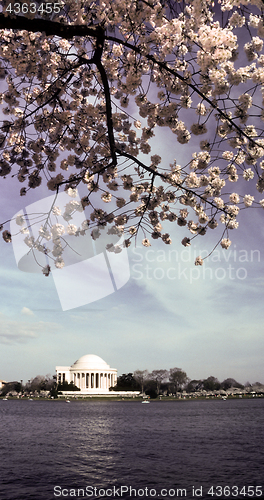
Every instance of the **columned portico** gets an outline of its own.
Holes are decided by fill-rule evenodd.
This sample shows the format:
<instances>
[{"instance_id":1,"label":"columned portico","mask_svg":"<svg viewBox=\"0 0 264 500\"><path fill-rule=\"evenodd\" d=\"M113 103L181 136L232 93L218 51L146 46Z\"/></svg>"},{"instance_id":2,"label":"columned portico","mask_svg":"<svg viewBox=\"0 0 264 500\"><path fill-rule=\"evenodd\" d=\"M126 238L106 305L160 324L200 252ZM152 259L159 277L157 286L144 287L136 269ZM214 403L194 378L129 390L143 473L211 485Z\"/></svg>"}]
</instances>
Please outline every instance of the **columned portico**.
<instances>
[{"instance_id":1,"label":"columned portico","mask_svg":"<svg viewBox=\"0 0 264 500\"><path fill-rule=\"evenodd\" d=\"M71 367L61 366L56 366L57 379L57 383L62 383L65 381L74 383L80 390L79 394L106 394L109 392L109 388L115 386L117 381L117 369L111 368L101 357L94 355L86 355L77 360Z\"/></svg>"}]
</instances>

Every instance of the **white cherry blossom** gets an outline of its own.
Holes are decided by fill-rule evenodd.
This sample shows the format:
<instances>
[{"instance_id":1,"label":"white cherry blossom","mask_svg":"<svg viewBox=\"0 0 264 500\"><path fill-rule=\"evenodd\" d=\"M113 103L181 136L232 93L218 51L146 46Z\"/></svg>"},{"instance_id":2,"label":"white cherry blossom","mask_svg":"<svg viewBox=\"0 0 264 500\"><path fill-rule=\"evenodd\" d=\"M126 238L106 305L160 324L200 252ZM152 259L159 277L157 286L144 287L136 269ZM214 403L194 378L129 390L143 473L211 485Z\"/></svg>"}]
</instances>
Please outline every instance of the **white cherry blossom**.
<instances>
[{"instance_id":1,"label":"white cherry blossom","mask_svg":"<svg viewBox=\"0 0 264 500\"><path fill-rule=\"evenodd\" d=\"M17 192L24 197L32 188L54 193L55 205L42 217L37 242L28 234L25 241L31 250L43 251L42 239L53 239L54 246L52 251L56 267L63 267L63 236L74 237L90 228L93 240L98 238L102 227L115 228L125 236L126 247L139 235L144 247L150 246L151 238L171 245L170 224L175 223L178 231L187 230L195 237L205 236L207 228L215 229L220 221L225 226L224 231L238 228L239 202L245 208L264 205L258 194L264 192L264 141L263 136L264 104L263 3L259 0L219 0L219 9L210 1L193 0L173 2L153 0L146 2L105 0L101 2L67 0L58 14L54 12L49 19L39 13L23 13L11 15L4 11L0 13L0 76L1 80L0 175L3 179L13 176L21 186ZM59 192L66 192L71 197L63 209L55 204ZM85 210L85 220L78 228L72 218ZM23 229L26 222L20 213L15 220ZM228 249L230 239L223 237L219 244ZM7 229L2 236L7 243L12 240ZM191 239L180 236L183 245L188 247ZM78 188L86 194L78 201ZM170 148L161 139L169 137ZM49 269L43 268L44 275L49 275ZM113 252L119 252L121 247L113 247ZM200 256L195 265L203 264ZM11 0L9 4L13 8L16 0Z\"/></svg>"}]
</instances>

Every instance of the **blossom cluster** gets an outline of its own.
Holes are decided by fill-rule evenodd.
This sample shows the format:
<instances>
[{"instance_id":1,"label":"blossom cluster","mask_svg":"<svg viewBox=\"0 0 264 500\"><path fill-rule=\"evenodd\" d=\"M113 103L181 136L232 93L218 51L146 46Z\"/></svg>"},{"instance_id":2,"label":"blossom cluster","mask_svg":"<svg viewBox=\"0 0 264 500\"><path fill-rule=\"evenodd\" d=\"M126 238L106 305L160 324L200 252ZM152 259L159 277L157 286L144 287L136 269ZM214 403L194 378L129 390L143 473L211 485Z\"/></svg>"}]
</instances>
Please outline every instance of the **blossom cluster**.
<instances>
[{"instance_id":1,"label":"blossom cluster","mask_svg":"<svg viewBox=\"0 0 264 500\"><path fill-rule=\"evenodd\" d=\"M257 0L220 0L221 16L210 0L194 0L176 2L107 0L97 2L86 0L79 4L74 0L65 0L59 13L53 13L50 19L43 13L41 29L37 28L41 14L24 13L25 29L9 28L0 29L0 78L5 79L0 96L3 118L0 128L0 177L15 176L21 184L21 196L45 183L47 189L56 193L64 189L74 191L80 183L87 191L80 206L72 200L65 208L64 219L68 226L43 224L39 237L54 242L53 254L58 267L62 267L63 245L61 239L64 233L75 237L80 229L70 222L73 211L87 209L90 228L100 228L111 224L125 235L125 245L129 246L132 238L141 233L143 246L149 246L152 239L171 244L168 222L174 222L189 232L182 240L183 246L189 246L192 239L222 225L223 233L218 242L227 250L231 243L227 233L239 225L237 218L241 207L264 206L264 201L258 197L264 190L264 150L263 127L264 71L262 2ZM180 144L184 149L185 163L181 165L164 151L164 159L158 154L156 138L160 127L166 128L175 140L175 155ZM37 244L27 234L26 243L31 247ZM9 242L10 236L4 231L3 238ZM244 36L238 36L239 30L243 30ZM199 146L197 136L203 136Z\"/></svg>"}]
</instances>

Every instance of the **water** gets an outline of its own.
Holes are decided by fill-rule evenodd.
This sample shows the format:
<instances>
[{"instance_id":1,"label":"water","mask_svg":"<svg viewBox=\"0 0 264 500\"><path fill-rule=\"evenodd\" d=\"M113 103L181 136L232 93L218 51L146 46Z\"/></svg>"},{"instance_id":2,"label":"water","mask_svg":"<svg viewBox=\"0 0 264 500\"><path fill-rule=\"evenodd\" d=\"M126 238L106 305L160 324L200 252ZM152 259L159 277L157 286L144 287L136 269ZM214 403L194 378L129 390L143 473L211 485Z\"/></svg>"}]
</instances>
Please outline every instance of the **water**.
<instances>
[{"instance_id":1,"label":"water","mask_svg":"<svg viewBox=\"0 0 264 500\"><path fill-rule=\"evenodd\" d=\"M0 490L0 500L53 500L57 498L143 498L240 498L264 498L264 398L246 400L216 400L172 402L151 402L148 406L136 401L104 402L78 401L67 404L61 401L0 401L0 476L2 483Z\"/></svg>"}]
</instances>

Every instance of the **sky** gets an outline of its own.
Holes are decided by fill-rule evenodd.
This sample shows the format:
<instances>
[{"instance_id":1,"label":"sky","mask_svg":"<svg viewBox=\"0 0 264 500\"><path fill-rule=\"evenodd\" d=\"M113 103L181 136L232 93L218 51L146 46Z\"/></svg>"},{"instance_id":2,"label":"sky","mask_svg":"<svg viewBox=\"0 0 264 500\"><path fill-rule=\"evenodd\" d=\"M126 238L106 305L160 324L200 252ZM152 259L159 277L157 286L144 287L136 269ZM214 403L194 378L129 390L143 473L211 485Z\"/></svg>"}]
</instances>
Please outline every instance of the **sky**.
<instances>
[{"instance_id":1,"label":"sky","mask_svg":"<svg viewBox=\"0 0 264 500\"><path fill-rule=\"evenodd\" d=\"M95 294L91 293L88 300L83 299L84 281L92 282L100 277L100 266L94 271L81 266L73 278L68 274L56 281L63 283L58 292L53 276L46 277L41 273L23 272L18 268L12 245L0 240L0 379L5 381L20 380L26 382L37 375L54 375L56 365L71 365L80 357L87 354L95 354L101 357L113 368L118 369L118 375L139 370L182 368L190 379L203 379L212 375L222 381L226 378L231 377L244 384L248 381L264 383L263 359L264 343L263 337L264 235L262 209L248 209L239 214L239 229L229 233L232 244L229 250L216 249L202 267L194 266L195 257L211 252L221 235L218 229L207 233L206 237L199 237L188 250L181 245L181 240L189 234L187 230L176 225L163 226L171 233L172 245L166 245L162 242L153 240L150 248L143 248L140 241L128 249L123 261L110 262L113 275L123 285L111 294L111 284L106 285L103 277L100 289L105 296L95 301ZM21 185L13 179L1 179L0 205L1 221L9 219L28 205L39 201L48 194L42 187L32 191L22 198L18 195ZM178 144L173 135L163 128L155 139L156 153L161 155L165 166L176 157L180 164L186 162L187 149ZM61 303L62 295L69 304L84 300L84 305L63 310ZM79 293L77 279L82 279Z\"/></svg>"},{"instance_id":2,"label":"sky","mask_svg":"<svg viewBox=\"0 0 264 500\"><path fill-rule=\"evenodd\" d=\"M263 240L264 236L262 209L250 210L241 212L239 229L231 232L232 245L228 251L218 247L205 262L204 266L194 266L195 257L200 254L204 256L213 249L221 234L218 229L196 239L194 245L187 249L181 245L182 238L189 235L186 229L170 223L166 230L171 230L172 244L168 245L153 240L151 247L145 248L138 242L128 249L129 277L127 281L127 267L121 264L120 277L124 273L126 283L117 290L98 300L93 301L93 293L84 305L63 311L60 300L62 292L57 291L53 276L46 277L41 273L24 272L18 269L12 245L0 240L1 259L0 266L0 379L8 381L15 380L27 381L37 375L54 375L56 365L71 365L80 357L86 354L95 354L101 357L112 367L117 369L119 374L142 370L182 368L190 379L203 379L213 375L221 381L230 376L242 383L259 381L264 383L263 364L263 287L264 281ZM22 198L17 195L17 183L1 179L3 189L0 204L2 217L11 217L28 204L40 200L45 193L37 190ZM76 293L73 280L66 279L64 293L76 303ZM165 145L163 137L159 137L161 151L172 148L171 137ZM81 267L76 274L84 274Z\"/></svg>"},{"instance_id":3,"label":"sky","mask_svg":"<svg viewBox=\"0 0 264 500\"><path fill-rule=\"evenodd\" d=\"M263 260L262 244L253 244L252 248L258 251L251 255L251 244L244 245L239 237L234 252L224 253L217 250L213 257L220 261L207 263L206 267L194 268L193 261L177 242L168 247L142 249L138 247L129 250L130 280L117 291L98 301L63 312L52 277L45 278L42 274L25 273L17 269L11 246L1 242L1 267L0 360L1 380L27 380L36 375L55 374L55 365L70 365L84 354L97 354L121 374L139 369L182 368L190 378L206 378L212 374L220 380L232 377L243 383L259 381L263 382ZM250 240L251 233L247 230L246 241Z\"/></svg>"}]
</instances>

